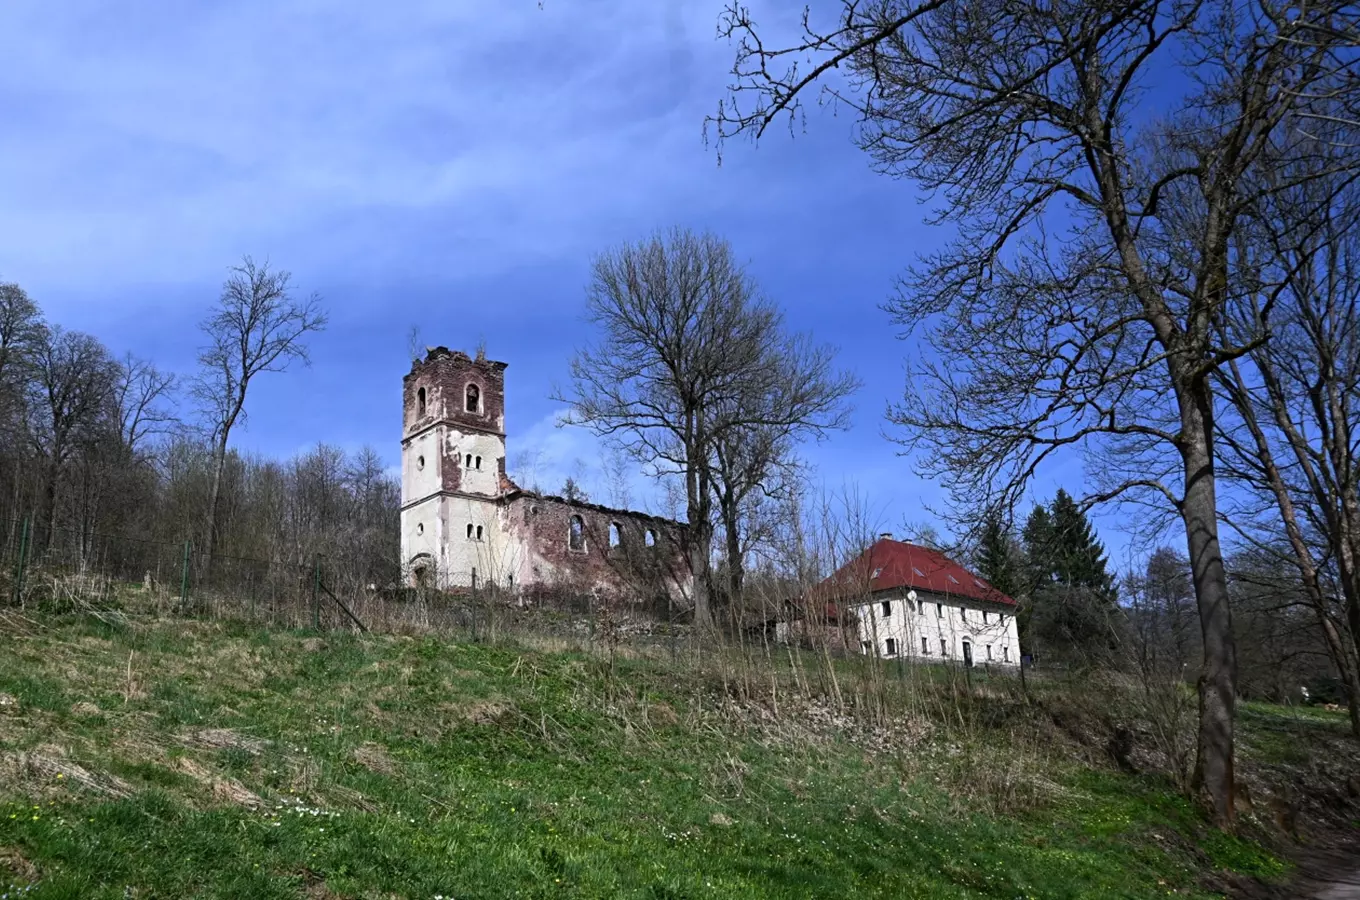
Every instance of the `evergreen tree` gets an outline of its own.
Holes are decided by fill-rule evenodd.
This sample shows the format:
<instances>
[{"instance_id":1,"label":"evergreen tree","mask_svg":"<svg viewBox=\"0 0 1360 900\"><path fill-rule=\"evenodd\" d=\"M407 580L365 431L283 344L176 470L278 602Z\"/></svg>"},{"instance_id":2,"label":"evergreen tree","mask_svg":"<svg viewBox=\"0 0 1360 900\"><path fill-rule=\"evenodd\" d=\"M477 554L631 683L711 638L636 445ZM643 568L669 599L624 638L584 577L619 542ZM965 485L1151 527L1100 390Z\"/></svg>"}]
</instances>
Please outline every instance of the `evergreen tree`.
<instances>
[{"instance_id":1,"label":"evergreen tree","mask_svg":"<svg viewBox=\"0 0 1360 900\"><path fill-rule=\"evenodd\" d=\"M984 522L978 548L976 566L978 573L999 591L1013 598L1019 598L1025 587L1026 575L1024 570L1023 555L1012 532L998 511L989 514Z\"/></svg>"},{"instance_id":2,"label":"evergreen tree","mask_svg":"<svg viewBox=\"0 0 1360 900\"><path fill-rule=\"evenodd\" d=\"M1066 491L1059 489L1053 502L1051 511L1052 559L1056 582L1064 586L1088 590L1096 600L1112 605L1118 600L1113 577L1106 569L1107 562L1103 546L1096 536L1089 520Z\"/></svg>"},{"instance_id":3,"label":"evergreen tree","mask_svg":"<svg viewBox=\"0 0 1360 900\"><path fill-rule=\"evenodd\" d=\"M1113 648L1113 627L1119 622L1113 576L1106 571L1105 551L1084 513L1068 493L1060 489L1049 509L1038 505L1027 520L1023 533L1028 593L1027 601L1018 620L1023 648L1047 657L1082 663L1098 661Z\"/></svg>"}]
</instances>

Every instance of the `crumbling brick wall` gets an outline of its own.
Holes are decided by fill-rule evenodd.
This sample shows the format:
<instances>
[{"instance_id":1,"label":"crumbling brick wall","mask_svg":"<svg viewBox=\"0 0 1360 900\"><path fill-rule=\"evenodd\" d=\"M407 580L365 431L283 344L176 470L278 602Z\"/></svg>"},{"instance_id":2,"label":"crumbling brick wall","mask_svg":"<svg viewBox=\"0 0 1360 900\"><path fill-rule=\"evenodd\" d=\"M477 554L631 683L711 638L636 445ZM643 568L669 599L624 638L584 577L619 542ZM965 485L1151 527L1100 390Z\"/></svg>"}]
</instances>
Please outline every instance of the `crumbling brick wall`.
<instances>
[{"instance_id":1,"label":"crumbling brick wall","mask_svg":"<svg viewBox=\"0 0 1360 900\"><path fill-rule=\"evenodd\" d=\"M660 605L682 606L688 598L688 567L682 548L682 526L663 518L526 492L513 499L510 520L512 531L527 547L530 570L524 574L524 587L541 591L553 588L586 593L597 599L625 605ZM572 546L573 517L579 517L581 542L579 549ZM617 526L618 542L611 547L611 526ZM654 536L654 543L648 544L648 533Z\"/></svg>"}]
</instances>

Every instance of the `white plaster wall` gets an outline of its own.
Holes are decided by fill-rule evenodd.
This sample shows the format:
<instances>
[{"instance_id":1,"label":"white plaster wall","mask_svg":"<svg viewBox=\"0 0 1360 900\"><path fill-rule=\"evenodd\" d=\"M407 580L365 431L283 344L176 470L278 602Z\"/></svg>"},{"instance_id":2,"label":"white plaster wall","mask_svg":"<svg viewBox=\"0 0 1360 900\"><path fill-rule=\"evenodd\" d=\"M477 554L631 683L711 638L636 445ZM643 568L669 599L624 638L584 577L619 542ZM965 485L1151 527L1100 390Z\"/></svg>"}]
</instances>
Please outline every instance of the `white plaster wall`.
<instances>
[{"instance_id":1,"label":"white plaster wall","mask_svg":"<svg viewBox=\"0 0 1360 900\"><path fill-rule=\"evenodd\" d=\"M439 428L425 431L404 446L402 460L402 502L406 503L425 498L439 491L441 483L440 469L441 463L438 434ZM423 468L418 462L423 456L424 462Z\"/></svg>"},{"instance_id":2,"label":"white plaster wall","mask_svg":"<svg viewBox=\"0 0 1360 900\"><path fill-rule=\"evenodd\" d=\"M957 600L937 600L926 595L916 603L909 603L903 596L898 595L855 606L861 648L865 642L881 656L889 656L887 642L890 637L896 642L896 655L931 660L963 661L963 640L971 641L975 665L1018 666L1019 658L1018 632L1013 611L998 612L995 608L968 605ZM889 615L883 616L883 601L890 604ZM946 654L941 653L941 639L945 642ZM922 637L926 643L926 653L922 647Z\"/></svg>"},{"instance_id":3,"label":"white plaster wall","mask_svg":"<svg viewBox=\"0 0 1360 900\"><path fill-rule=\"evenodd\" d=\"M502 437L476 432L461 432L455 429L449 429L444 440L447 457L445 464L461 467L460 489L465 492L492 496L499 495L499 461L505 454L504 441ZM477 457L481 456L481 469L466 466L466 458L470 453L474 459L474 466Z\"/></svg>"},{"instance_id":4,"label":"white plaster wall","mask_svg":"<svg viewBox=\"0 0 1360 900\"><path fill-rule=\"evenodd\" d=\"M413 557L422 553L429 554L433 562L438 565L440 561L440 539L443 531L438 498L432 498L402 510L401 516L402 556L403 565L409 565Z\"/></svg>"},{"instance_id":5,"label":"white plaster wall","mask_svg":"<svg viewBox=\"0 0 1360 900\"><path fill-rule=\"evenodd\" d=\"M464 586L471 584L473 570L477 572L477 584L482 585L493 583L505 587L513 576L515 584L522 584L520 574L523 567L524 548L509 535L505 509L494 501L461 496L443 497L443 507L447 521L444 566L450 584ZM470 523L473 527L473 539L467 539L467 527ZM475 536L478 525L483 529L480 540Z\"/></svg>"}]
</instances>

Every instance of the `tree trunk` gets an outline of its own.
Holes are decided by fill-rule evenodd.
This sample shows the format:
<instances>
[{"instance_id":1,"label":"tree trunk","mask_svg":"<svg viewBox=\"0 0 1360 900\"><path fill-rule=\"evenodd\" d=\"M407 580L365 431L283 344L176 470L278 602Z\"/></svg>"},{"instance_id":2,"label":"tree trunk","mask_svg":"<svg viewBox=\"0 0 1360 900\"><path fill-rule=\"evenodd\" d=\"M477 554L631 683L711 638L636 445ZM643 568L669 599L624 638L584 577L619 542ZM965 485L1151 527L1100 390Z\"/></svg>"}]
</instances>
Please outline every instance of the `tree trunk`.
<instances>
[{"instance_id":1,"label":"tree trunk","mask_svg":"<svg viewBox=\"0 0 1360 900\"><path fill-rule=\"evenodd\" d=\"M215 449L214 470L208 508L208 517L206 533L206 557L208 569L210 574L216 548L218 527L218 519L221 483L225 466L225 459L227 443L225 430Z\"/></svg>"},{"instance_id":2,"label":"tree trunk","mask_svg":"<svg viewBox=\"0 0 1360 900\"><path fill-rule=\"evenodd\" d=\"M1180 511L1184 523L1203 640L1203 667L1198 681L1199 721L1194 787L1206 795L1216 825L1230 828L1234 819L1234 734L1237 664L1226 575L1218 534L1215 476L1212 453L1212 396L1202 376L1188 383L1177 381L1182 431L1181 453L1184 467L1185 492Z\"/></svg>"},{"instance_id":3,"label":"tree trunk","mask_svg":"<svg viewBox=\"0 0 1360 900\"><path fill-rule=\"evenodd\" d=\"M60 464L55 453L49 463L44 491L45 515L47 532L44 544L44 549L50 549L56 538L57 508L57 496L58 480L60 473Z\"/></svg>"},{"instance_id":4,"label":"tree trunk","mask_svg":"<svg viewBox=\"0 0 1360 900\"><path fill-rule=\"evenodd\" d=\"M729 493L723 498L721 514L723 518L726 535L726 551L728 571L728 603L734 617L740 615L744 610L743 601L744 565L741 542L740 519L737 500Z\"/></svg>"}]
</instances>

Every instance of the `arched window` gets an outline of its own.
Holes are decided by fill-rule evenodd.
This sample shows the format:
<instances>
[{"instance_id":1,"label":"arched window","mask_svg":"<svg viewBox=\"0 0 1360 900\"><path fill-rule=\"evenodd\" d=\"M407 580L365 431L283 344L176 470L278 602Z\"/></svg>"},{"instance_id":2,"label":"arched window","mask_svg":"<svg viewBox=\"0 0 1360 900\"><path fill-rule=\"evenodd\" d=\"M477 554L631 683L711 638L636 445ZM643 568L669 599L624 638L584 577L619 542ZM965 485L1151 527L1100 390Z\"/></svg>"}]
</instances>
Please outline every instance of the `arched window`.
<instances>
[{"instance_id":1,"label":"arched window","mask_svg":"<svg viewBox=\"0 0 1360 900\"><path fill-rule=\"evenodd\" d=\"M476 540L481 541L483 537L483 526L477 525L475 530L476 536Z\"/></svg>"},{"instance_id":2,"label":"arched window","mask_svg":"<svg viewBox=\"0 0 1360 900\"><path fill-rule=\"evenodd\" d=\"M616 522L611 522L609 528L609 544L610 548L616 548L622 545L622 530L620 524Z\"/></svg>"},{"instance_id":3,"label":"arched window","mask_svg":"<svg viewBox=\"0 0 1360 900\"><path fill-rule=\"evenodd\" d=\"M656 545L657 537L657 532L653 529L647 529L645 533L645 546L652 547Z\"/></svg>"},{"instance_id":4,"label":"arched window","mask_svg":"<svg viewBox=\"0 0 1360 900\"><path fill-rule=\"evenodd\" d=\"M465 393L465 409L467 412L480 413L480 391L476 384L468 384Z\"/></svg>"},{"instance_id":5,"label":"arched window","mask_svg":"<svg viewBox=\"0 0 1360 900\"><path fill-rule=\"evenodd\" d=\"M465 457L465 467L470 468L472 467L472 455L468 453Z\"/></svg>"},{"instance_id":6,"label":"arched window","mask_svg":"<svg viewBox=\"0 0 1360 900\"><path fill-rule=\"evenodd\" d=\"M481 470L482 466L482 456L476 456L474 462L474 468L477 470Z\"/></svg>"},{"instance_id":7,"label":"arched window","mask_svg":"<svg viewBox=\"0 0 1360 900\"><path fill-rule=\"evenodd\" d=\"M571 515L569 522L569 549L577 551L584 550L585 548L584 523L580 515Z\"/></svg>"},{"instance_id":8,"label":"arched window","mask_svg":"<svg viewBox=\"0 0 1360 900\"><path fill-rule=\"evenodd\" d=\"M418 416L422 417L426 415L427 403L427 396L425 387L422 387L418 389L417 400Z\"/></svg>"},{"instance_id":9,"label":"arched window","mask_svg":"<svg viewBox=\"0 0 1360 900\"><path fill-rule=\"evenodd\" d=\"M474 532L474 527L472 523L468 523L466 527L466 536L468 540L472 540Z\"/></svg>"},{"instance_id":10,"label":"arched window","mask_svg":"<svg viewBox=\"0 0 1360 900\"><path fill-rule=\"evenodd\" d=\"M419 470L423 470L425 463L425 457L422 455L417 457L417 467Z\"/></svg>"}]
</instances>

